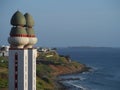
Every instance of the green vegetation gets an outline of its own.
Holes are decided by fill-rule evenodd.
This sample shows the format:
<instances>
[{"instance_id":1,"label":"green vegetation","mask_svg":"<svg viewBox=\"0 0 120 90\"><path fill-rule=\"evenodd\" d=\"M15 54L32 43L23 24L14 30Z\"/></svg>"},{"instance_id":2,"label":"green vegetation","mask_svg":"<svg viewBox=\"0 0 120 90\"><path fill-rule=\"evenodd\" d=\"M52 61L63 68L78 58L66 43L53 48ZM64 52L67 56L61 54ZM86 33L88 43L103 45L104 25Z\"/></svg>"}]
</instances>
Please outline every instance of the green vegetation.
<instances>
[{"instance_id":1,"label":"green vegetation","mask_svg":"<svg viewBox=\"0 0 120 90\"><path fill-rule=\"evenodd\" d=\"M1 88L7 88L8 86L8 64L7 57L0 57L0 89L1 90Z\"/></svg>"},{"instance_id":2,"label":"green vegetation","mask_svg":"<svg viewBox=\"0 0 120 90\"><path fill-rule=\"evenodd\" d=\"M7 68L8 66L8 61L7 57L0 57L0 67L2 67Z\"/></svg>"},{"instance_id":3,"label":"green vegetation","mask_svg":"<svg viewBox=\"0 0 120 90\"><path fill-rule=\"evenodd\" d=\"M50 51L48 52L38 52L38 56L37 59L52 60L56 60L55 61L59 59L59 55L54 51Z\"/></svg>"},{"instance_id":4,"label":"green vegetation","mask_svg":"<svg viewBox=\"0 0 120 90\"><path fill-rule=\"evenodd\" d=\"M0 79L0 88L4 88L8 86L8 80L4 79Z\"/></svg>"},{"instance_id":5,"label":"green vegetation","mask_svg":"<svg viewBox=\"0 0 120 90\"><path fill-rule=\"evenodd\" d=\"M52 70L48 65L42 64L37 64L36 73L37 76L42 78L46 76L48 76L50 79L50 75L49 75L52 71Z\"/></svg>"}]
</instances>

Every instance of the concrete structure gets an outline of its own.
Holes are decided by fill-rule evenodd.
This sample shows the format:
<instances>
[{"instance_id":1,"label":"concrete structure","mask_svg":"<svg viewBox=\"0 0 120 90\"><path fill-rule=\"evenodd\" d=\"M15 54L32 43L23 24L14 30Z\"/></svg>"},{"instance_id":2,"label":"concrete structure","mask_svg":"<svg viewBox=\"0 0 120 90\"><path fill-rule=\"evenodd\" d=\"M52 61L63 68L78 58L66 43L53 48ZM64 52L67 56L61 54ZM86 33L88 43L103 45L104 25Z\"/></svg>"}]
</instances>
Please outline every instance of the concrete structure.
<instances>
[{"instance_id":1,"label":"concrete structure","mask_svg":"<svg viewBox=\"0 0 120 90\"><path fill-rule=\"evenodd\" d=\"M28 50L26 49L14 49L10 48L9 53L9 90L28 90Z\"/></svg>"},{"instance_id":2,"label":"concrete structure","mask_svg":"<svg viewBox=\"0 0 120 90\"><path fill-rule=\"evenodd\" d=\"M28 58L28 71L29 69L28 74L28 79L29 77L28 82L28 86L29 84L28 90L36 90L36 58L37 54L36 53L36 49L29 49L28 52L29 57Z\"/></svg>"},{"instance_id":3,"label":"concrete structure","mask_svg":"<svg viewBox=\"0 0 120 90\"><path fill-rule=\"evenodd\" d=\"M2 57L7 56L8 56L9 52L8 54L9 50L9 46L1 46L0 49L0 56L4 56Z\"/></svg>"},{"instance_id":4,"label":"concrete structure","mask_svg":"<svg viewBox=\"0 0 120 90\"><path fill-rule=\"evenodd\" d=\"M32 28L33 24L34 26L34 22L31 15L27 13L28 14L24 16L21 12L17 11L12 17L11 19L11 23L13 26L10 33L10 37L8 39L9 44L10 42L9 57L9 90L36 90L36 61L37 51L33 46L35 43L36 45L37 39L35 36L34 31Z\"/></svg>"}]
</instances>

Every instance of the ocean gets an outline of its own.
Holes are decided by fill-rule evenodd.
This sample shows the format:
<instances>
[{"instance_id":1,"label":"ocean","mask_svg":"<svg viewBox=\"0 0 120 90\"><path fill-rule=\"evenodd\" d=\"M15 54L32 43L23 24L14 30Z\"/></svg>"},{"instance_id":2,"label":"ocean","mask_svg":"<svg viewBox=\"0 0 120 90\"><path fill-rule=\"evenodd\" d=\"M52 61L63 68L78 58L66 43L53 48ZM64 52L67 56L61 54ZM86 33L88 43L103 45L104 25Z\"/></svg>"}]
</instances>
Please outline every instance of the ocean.
<instances>
[{"instance_id":1,"label":"ocean","mask_svg":"<svg viewBox=\"0 0 120 90\"><path fill-rule=\"evenodd\" d=\"M79 80L74 80L62 81L62 83L66 86L71 88L68 88L68 90L120 90L120 48L116 48L94 47L71 47L67 48L59 48L57 49L58 53L64 55L68 55L70 56L72 60L85 64L90 67L92 67L92 69L88 72L79 73L70 75L66 75L59 77L62 78L72 78L76 77L81 79Z\"/></svg>"}]
</instances>

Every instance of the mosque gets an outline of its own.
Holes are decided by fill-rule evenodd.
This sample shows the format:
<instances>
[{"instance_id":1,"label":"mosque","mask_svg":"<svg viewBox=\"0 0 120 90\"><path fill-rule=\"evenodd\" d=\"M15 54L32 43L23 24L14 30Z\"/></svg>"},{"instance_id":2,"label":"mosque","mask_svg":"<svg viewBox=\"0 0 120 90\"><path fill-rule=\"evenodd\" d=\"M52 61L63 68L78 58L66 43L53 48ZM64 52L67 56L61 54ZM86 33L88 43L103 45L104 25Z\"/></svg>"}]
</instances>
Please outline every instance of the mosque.
<instances>
[{"instance_id":1,"label":"mosque","mask_svg":"<svg viewBox=\"0 0 120 90\"><path fill-rule=\"evenodd\" d=\"M37 39L35 35L34 28L33 30L34 22L33 17L28 13L27 13L23 15L20 11L16 11L13 15L10 22L11 22L12 27L10 32L10 36L8 37L8 41L10 45L9 52L9 90L36 90L36 62L37 50L32 46L37 43Z\"/></svg>"}]
</instances>

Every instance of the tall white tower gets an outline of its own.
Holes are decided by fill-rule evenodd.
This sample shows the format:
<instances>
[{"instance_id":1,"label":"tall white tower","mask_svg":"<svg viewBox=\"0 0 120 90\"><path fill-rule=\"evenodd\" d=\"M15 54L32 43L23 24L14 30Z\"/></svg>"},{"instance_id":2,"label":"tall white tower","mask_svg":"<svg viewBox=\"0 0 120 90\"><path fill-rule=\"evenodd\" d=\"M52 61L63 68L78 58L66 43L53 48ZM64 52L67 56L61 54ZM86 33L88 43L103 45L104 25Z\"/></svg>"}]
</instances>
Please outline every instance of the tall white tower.
<instances>
[{"instance_id":1,"label":"tall white tower","mask_svg":"<svg viewBox=\"0 0 120 90\"><path fill-rule=\"evenodd\" d=\"M33 45L36 44L37 40L36 36L35 35L33 27L34 25L34 21L32 17L29 13L27 13L24 15L26 20L26 26L25 24L26 27L27 35L29 39L29 42L26 46L25 44L25 48L28 48L28 56L29 54L28 61L28 90L36 90L36 59L37 53L35 52L37 52L35 48L33 48Z\"/></svg>"},{"instance_id":2,"label":"tall white tower","mask_svg":"<svg viewBox=\"0 0 120 90\"><path fill-rule=\"evenodd\" d=\"M27 28L30 27L31 30L31 28L32 27L27 24L31 23L29 24L33 23L33 20L29 20L31 19L27 17L22 14L22 13L18 11L12 16L11 21L11 25L13 25L13 26L10 33L10 37L8 39L9 44L10 42L9 57L9 90L36 90L36 53L37 55L36 49L33 48L33 45L37 42L37 38L35 36L33 28L30 32L30 29L28 32Z\"/></svg>"}]
</instances>

